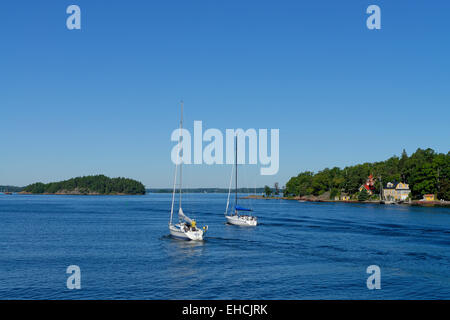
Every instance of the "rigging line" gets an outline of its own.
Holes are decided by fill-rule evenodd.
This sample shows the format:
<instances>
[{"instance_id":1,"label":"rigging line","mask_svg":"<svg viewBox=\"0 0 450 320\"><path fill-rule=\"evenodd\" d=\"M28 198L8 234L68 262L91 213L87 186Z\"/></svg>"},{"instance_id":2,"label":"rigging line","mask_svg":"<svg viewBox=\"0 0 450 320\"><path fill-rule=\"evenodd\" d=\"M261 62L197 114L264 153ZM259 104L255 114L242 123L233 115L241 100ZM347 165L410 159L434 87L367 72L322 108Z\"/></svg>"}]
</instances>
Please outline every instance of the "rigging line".
<instances>
[{"instance_id":1,"label":"rigging line","mask_svg":"<svg viewBox=\"0 0 450 320\"><path fill-rule=\"evenodd\" d=\"M180 179L179 198L179 209L181 209L182 203L182 166L183 158L180 162ZM183 120L183 101L181 101L181 114L180 125L180 129L179 144L181 145L182 134ZM184 155L184 149L183 151L183 157Z\"/></svg>"},{"instance_id":2,"label":"rigging line","mask_svg":"<svg viewBox=\"0 0 450 320\"><path fill-rule=\"evenodd\" d=\"M173 211L173 207L175 200L175 192L177 180L178 164L177 162L175 165L175 173L173 179L173 184L172 201L172 205L170 209L170 219L169 224L172 224Z\"/></svg>"},{"instance_id":3,"label":"rigging line","mask_svg":"<svg viewBox=\"0 0 450 320\"><path fill-rule=\"evenodd\" d=\"M237 201L237 182L238 184L237 178L238 180L237 167L237 136L236 134L235 141L235 165L236 169L235 169L235 210L236 208L238 204ZM236 209L235 211L237 215Z\"/></svg>"},{"instance_id":4,"label":"rigging line","mask_svg":"<svg viewBox=\"0 0 450 320\"><path fill-rule=\"evenodd\" d=\"M173 215L174 203L175 199L176 185L176 180L178 168L177 167L177 162L176 164L174 177L173 190L172 197L171 212L169 224L171 225L172 223Z\"/></svg>"},{"instance_id":5,"label":"rigging line","mask_svg":"<svg viewBox=\"0 0 450 320\"><path fill-rule=\"evenodd\" d=\"M227 215L229 206L229 203L231 190L234 170L234 166L230 166L232 167L231 173L229 186L229 190L227 199L227 203L226 208L225 215Z\"/></svg>"},{"instance_id":6,"label":"rigging line","mask_svg":"<svg viewBox=\"0 0 450 320\"><path fill-rule=\"evenodd\" d=\"M177 160L175 170L173 188L172 198L171 211L170 219L169 224L172 224L173 218L173 213L175 197L176 189L176 181L178 168L178 161L180 157L181 140L182 114L183 108L183 104L181 104L181 112L180 131L180 135L178 140L177 151ZM180 208L181 206L181 193L180 195ZM181 180L181 169L180 171L180 182ZM181 190L181 183L180 185L180 192Z\"/></svg>"},{"instance_id":7,"label":"rigging line","mask_svg":"<svg viewBox=\"0 0 450 320\"><path fill-rule=\"evenodd\" d=\"M244 174L246 182L246 202L249 209L253 210L253 204L252 200L250 196L250 187L251 175L249 171L250 171L249 169L250 165L247 164L246 167L248 169L244 170ZM250 211L248 215L252 215Z\"/></svg>"}]
</instances>

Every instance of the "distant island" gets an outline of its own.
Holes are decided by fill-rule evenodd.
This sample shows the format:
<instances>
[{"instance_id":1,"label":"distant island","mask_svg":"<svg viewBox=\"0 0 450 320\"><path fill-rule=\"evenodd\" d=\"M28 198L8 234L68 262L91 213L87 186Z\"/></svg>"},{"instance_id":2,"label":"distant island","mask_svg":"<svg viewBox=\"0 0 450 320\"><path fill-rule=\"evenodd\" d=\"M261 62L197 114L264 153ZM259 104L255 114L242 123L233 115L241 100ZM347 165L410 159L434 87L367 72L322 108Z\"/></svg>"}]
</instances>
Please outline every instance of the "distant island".
<instances>
[{"instance_id":1,"label":"distant island","mask_svg":"<svg viewBox=\"0 0 450 320\"><path fill-rule=\"evenodd\" d=\"M2 193L6 193L19 192L23 190L23 187L11 186L1 185L0 188L0 192Z\"/></svg>"},{"instance_id":2,"label":"distant island","mask_svg":"<svg viewBox=\"0 0 450 320\"><path fill-rule=\"evenodd\" d=\"M185 188L182 193L228 193L230 189L226 188ZM239 193L244 193L251 194L249 193L261 194L264 192L264 188L238 188L237 191ZM151 189L147 189L147 192L152 193L172 193L174 189L170 188L164 188L156 189L158 188L155 188ZM231 189L231 192L234 193L236 189Z\"/></svg>"},{"instance_id":3,"label":"distant island","mask_svg":"<svg viewBox=\"0 0 450 320\"><path fill-rule=\"evenodd\" d=\"M20 193L25 194L50 194L73 195L142 195L146 193L144 185L138 181L126 178L110 178L103 175L95 175L93 176L88 176L78 177L63 181L50 183L46 184L38 182L24 187Z\"/></svg>"}]
</instances>

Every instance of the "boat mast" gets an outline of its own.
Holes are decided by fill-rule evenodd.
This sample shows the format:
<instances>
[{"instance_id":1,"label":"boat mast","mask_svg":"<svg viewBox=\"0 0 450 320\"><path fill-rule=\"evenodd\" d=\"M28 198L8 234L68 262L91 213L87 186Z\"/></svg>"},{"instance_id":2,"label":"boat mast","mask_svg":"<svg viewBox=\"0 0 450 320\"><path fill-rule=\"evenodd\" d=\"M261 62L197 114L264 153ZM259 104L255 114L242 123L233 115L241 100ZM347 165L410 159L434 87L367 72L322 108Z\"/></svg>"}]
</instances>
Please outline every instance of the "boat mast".
<instances>
[{"instance_id":1,"label":"boat mast","mask_svg":"<svg viewBox=\"0 0 450 320\"><path fill-rule=\"evenodd\" d=\"M379 177L380 183L379 181L380 185L380 201L383 201L383 189L381 175Z\"/></svg>"},{"instance_id":2,"label":"boat mast","mask_svg":"<svg viewBox=\"0 0 450 320\"><path fill-rule=\"evenodd\" d=\"M237 203L237 184L238 186L237 179L238 178L237 171L237 136L236 134L235 143L235 212L238 212L236 211Z\"/></svg>"},{"instance_id":3,"label":"boat mast","mask_svg":"<svg viewBox=\"0 0 450 320\"><path fill-rule=\"evenodd\" d=\"M174 177L173 189L172 198L171 211L169 225L172 225L173 212L174 206L175 196L176 186L177 170L178 172L177 163L176 165ZM179 145L178 147L178 153L179 151Z\"/></svg>"},{"instance_id":4,"label":"boat mast","mask_svg":"<svg viewBox=\"0 0 450 320\"><path fill-rule=\"evenodd\" d=\"M225 215L227 215L230 201L230 197L232 184L232 180L234 173L234 166L232 166L232 169L230 177L229 186L229 190L227 199L227 203L226 208Z\"/></svg>"},{"instance_id":5,"label":"boat mast","mask_svg":"<svg viewBox=\"0 0 450 320\"><path fill-rule=\"evenodd\" d=\"M169 225L171 225L172 224L173 216L174 203L175 199L176 187L176 181L178 168L178 160L176 163L174 178L173 189L172 198L171 211ZM180 129L180 133L177 148L177 160L179 159L180 155L179 155L181 146L181 142L182 122L183 102L182 104L181 102L181 112ZM180 186L181 184L181 163L180 165ZM180 208L181 206L181 187L180 189Z\"/></svg>"},{"instance_id":6,"label":"boat mast","mask_svg":"<svg viewBox=\"0 0 450 320\"><path fill-rule=\"evenodd\" d=\"M182 200L182 159L180 162L180 176L179 195L179 207L181 210ZM181 101L181 111L180 130L180 134L179 141L181 147L182 132L183 120L183 101ZM182 150L184 156L184 149L183 151Z\"/></svg>"}]
</instances>

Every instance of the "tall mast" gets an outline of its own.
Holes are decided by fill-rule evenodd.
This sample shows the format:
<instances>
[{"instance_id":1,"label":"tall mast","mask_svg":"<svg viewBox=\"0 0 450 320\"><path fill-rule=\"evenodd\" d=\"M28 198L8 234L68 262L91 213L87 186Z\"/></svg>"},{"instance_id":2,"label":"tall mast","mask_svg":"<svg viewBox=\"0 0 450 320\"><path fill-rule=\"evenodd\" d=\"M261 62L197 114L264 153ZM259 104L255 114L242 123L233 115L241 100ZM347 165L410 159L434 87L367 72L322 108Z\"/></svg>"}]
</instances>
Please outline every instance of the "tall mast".
<instances>
[{"instance_id":1,"label":"tall mast","mask_svg":"<svg viewBox=\"0 0 450 320\"><path fill-rule=\"evenodd\" d=\"M179 196L179 207L181 210L182 200L182 161L180 161L180 177ZM179 141L181 147L182 132L183 122L183 101L181 101L181 110L180 129L180 134ZM184 150L182 150L183 154L184 156Z\"/></svg>"},{"instance_id":2,"label":"tall mast","mask_svg":"<svg viewBox=\"0 0 450 320\"><path fill-rule=\"evenodd\" d=\"M173 189L172 198L171 211L169 225L173 224L172 223L173 217L173 212L175 199L176 189L176 182L178 167L178 160L176 163L174 178ZM181 112L180 129L180 133L177 148L177 161L180 157L181 142L182 124L183 103L181 103ZM181 184L181 163L180 165L180 186ZM180 189L180 209L181 207L181 187Z\"/></svg>"},{"instance_id":3,"label":"tall mast","mask_svg":"<svg viewBox=\"0 0 450 320\"><path fill-rule=\"evenodd\" d=\"M237 173L237 137L236 135L235 142L235 207L238 207L237 206L237 184L238 186L237 180L238 176ZM235 209L236 212L236 208Z\"/></svg>"},{"instance_id":4,"label":"tall mast","mask_svg":"<svg viewBox=\"0 0 450 320\"><path fill-rule=\"evenodd\" d=\"M229 190L227 199L227 203L226 208L225 215L227 215L230 201L231 190L232 184L232 180L234 173L234 166L232 166L232 169L230 177L229 186Z\"/></svg>"},{"instance_id":5,"label":"tall mast","mask_svg":"<svg viewBox=\"0 0 450 320\"><path fill-rule=\"evenodd\" d=\"M170 225L172 224L173 214L174 204L175 198L176 186L177 170L178 172L177 165L176 163L174 178L173 188L172 199L171 210L169 224ZM179 151L179 143L178 145L178 153Z\"/></svg>"},{"instance_id":6,"label":"tall mast","mask_svg":"<svg viewBox=\"0 0 450 320\"><path fill-rule=\"evenodd\" d=\"M380 184L380 201L384 200L383 199L383 189L381 175L379 176Z\"/></svg>"}]
</instances>

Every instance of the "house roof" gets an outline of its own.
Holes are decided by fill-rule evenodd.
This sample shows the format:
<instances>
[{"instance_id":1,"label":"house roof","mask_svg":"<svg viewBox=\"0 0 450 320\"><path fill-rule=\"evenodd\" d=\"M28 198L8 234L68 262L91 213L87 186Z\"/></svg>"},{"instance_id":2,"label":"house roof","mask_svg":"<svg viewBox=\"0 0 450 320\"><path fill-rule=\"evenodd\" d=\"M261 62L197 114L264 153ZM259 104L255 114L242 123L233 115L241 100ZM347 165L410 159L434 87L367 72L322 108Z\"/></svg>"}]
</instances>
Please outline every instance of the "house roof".
<instances>
[{"instance_id":1,"label":"house roof","mask_svg":"<svg viewBox=\"0 0 450 320\"><path fill-rule=\"evenodd\" d=\"M397 182L395 181L393 182L388 182L385 186L384 188L387 189L395 189L397 185ZM388 186L390 184L393 186Z\"/></svg>"},{"instance_id":2,"label":"house roof","mask_svg":"<svg viewBox=\"0 0 450 320\"><path fill-rule=\"evenodd\" d=\"M393 181L395 182L388 182L388 184L392 183L393 186L391 188L390 186L388 187L386 183L386 187L385 185L384 189L396 189L398 185L398 184L402 183L400 184L406 184L406 185L408 184L403 182L399 182ZM401 188L404 190L409 190L409 188Z\"/></svg>"}]
</instances>

